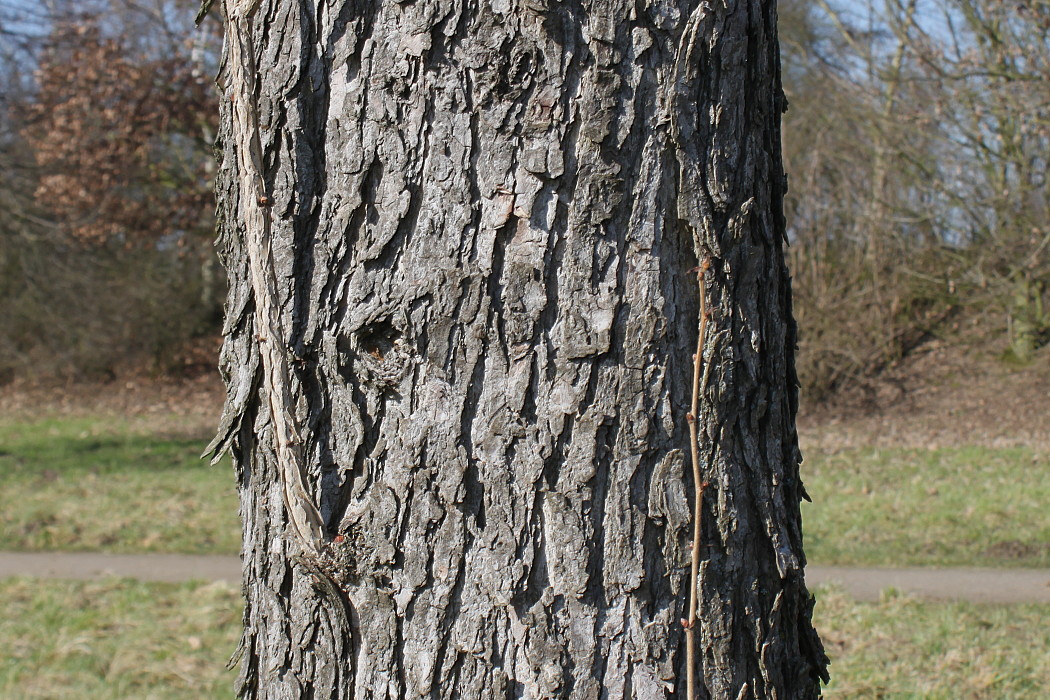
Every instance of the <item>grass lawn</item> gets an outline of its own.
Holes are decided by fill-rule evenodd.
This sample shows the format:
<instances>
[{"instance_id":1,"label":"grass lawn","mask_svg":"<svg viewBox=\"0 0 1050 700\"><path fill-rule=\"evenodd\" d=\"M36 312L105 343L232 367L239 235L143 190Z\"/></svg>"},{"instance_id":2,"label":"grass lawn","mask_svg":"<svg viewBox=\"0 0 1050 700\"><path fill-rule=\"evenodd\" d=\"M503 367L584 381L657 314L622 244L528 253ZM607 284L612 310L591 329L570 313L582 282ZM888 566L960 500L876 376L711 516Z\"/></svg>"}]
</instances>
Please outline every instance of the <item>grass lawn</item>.
<instances>
[{"instance_id":1,"label":"grass lawn","mask_svg":"<svg viewBox=\"0 0 1050 700\"><path fill-rule=\"evenodd\" d=\"M818 590L815 621L831 661L832 682L825 691L828 698L900 698L957 700L970 699L1044 699L1050 697L1050 605L1021 605L999 606L958 603L931 603L889 594L878 604L859 604L838 590Z\"/></svg>"},{"instance_id":2,"label":"grass lawn","mask_svg":"<svg viewBox=\"0 0 1050 700\"><path fill-rule=\"evenodd\" d=\"M234 674L224 668L239 635L241 603L238 591L228 584L147 584L118 578L100 582L77 582L0 579L0 597L5 603L5 615L0 622L0 646L6 650L0 680L0 697L57 700L215 698L230 697ZM972 698L1041 700L1050 696L1050 605L989 606L922 602L889 594L880 604L859 604L834 589L817 591L816 622L833 662L828 698Z\"/></svg>"},{"instance_id":3,"label":"grass lawn","mask_svg":"<svg viewBox=\"0 0 1050 700\"><path fill-rule=\"evenodd\" d=\"M963 447L933 450L901 449L859 449L830 452L808 451L803 466L803 479L814 502L802 504L807 558L816 564L904 566L909 565L1050 567L1050 457L1020 448Z\"/></svg>"},{"instance_id":4,"label":"grass lawn","mask_svg":"<svg viewBox=\"0 0 1050 700\"><path fill-rule=\"evenodd\" d=\"M0 550L91 550L119 552L237 553L240 535L234 477L227 460L213 467L198 458L208 436L164 435L118 419L59 419L25 423L0 423Z\"/></svg>"},{"instance_id":5,"label":"grass lawn","mask_svg":"<svg viewBox=\"0 0 1050 700\"><path fill-rule=\"evenodd\" d=\"M145 425L114 419L64 419L0 424L0 550L95 550L121 552L236 553L240 545L234 477L227 461L212 468L198 458L208 435L157 434L157 420ZM1015 448L960 447L949 449L855 449L833 452L807 451L802 474L814 502L803 506L807 556L812 563L829 565L1050 566L1050 456Z\"/></svg>"},{"instance_id":6,"label":"grass lawn","mask_svg":"<svg viewBox=\"0 0 1050 700\"><path fill-rule=\"evenodd\" d=\"M228 583L148 584L122 578L99 582L44 581L29 579L0 579L0 600L4 600L5 614L0 621L0 644L5 651L0 680L0 698L63 700L192 699L231 698L234 674L224 668L239 638L241 603L239 591Z\"/></svg>"}]
</instances>

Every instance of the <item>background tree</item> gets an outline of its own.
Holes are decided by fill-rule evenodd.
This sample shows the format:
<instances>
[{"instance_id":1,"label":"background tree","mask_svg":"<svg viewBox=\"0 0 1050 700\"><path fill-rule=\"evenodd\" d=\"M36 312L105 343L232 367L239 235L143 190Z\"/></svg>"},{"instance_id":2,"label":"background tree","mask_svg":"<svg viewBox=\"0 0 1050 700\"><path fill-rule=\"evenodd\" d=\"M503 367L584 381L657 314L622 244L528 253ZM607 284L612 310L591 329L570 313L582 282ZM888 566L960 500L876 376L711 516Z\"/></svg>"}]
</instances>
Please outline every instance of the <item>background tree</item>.
<instances>
[{"instance_id":1,"label":"background tree","mask_svg":"<svg viewBox=\"0 0 1050 700\"><path fill-rule=\"evenodd\" d=\"M992 0L950 0L941 4L943 30L893 15L915 56L915 79L908 85L913 103L927 105L926 125L938 125L939 147L936 157L920 161L909 158L907 164L918 172L941 204L936 222L941 239L953 248L962 248L966 267L953 276L971 297L987 299L1005 311L1010 324L1010 354L1016 360L1029 361L1034 351L1050 339L1050 318L1042 308L1050 273L1047 245L1050 241L1048 163L1050 159L1050 5L1034 0L1006 4Z\"/></svg>"},{"instance_id":2,"label":"background tree","mask_svg":"<svg viewBox=\"0 0 1050 700\"><path fill-rule=\"evenodd\" d=\"M977 330L976 336L1001 350L1009 346L1008 357L1024 361L1050 337L1050 323L1044 310L1048 272L1046 208L1047 182L1048 35L1045 2L1002 3L995 0L894 1L864 9L819 1L787 4L787 90L795 107L786 117L785 155L792 182L787 201L791 257L801 327L800 376L812 397L828 396L837 389L863 384L928 339L956 335L961 323Z\"/></svg>"},{"instance_id":3,"label":"background tree","mask_svg":"<svg viewBox=\"0 0 1050 700\"><path fill-rule=\"evenodd\" d=\"M218 191L223 255L231 281L222 365L229 396L214 450L231 449L240 483L246 604L239 690L241 697L680 697L685 674L681 625L687 593L693 482L686 463L690 380L699 321L697 263L712 306L698 414L706 491L698 625L702 692L709 697L816 697L826 661L810 622L812 602L804 584L790 291L784 262L779 117L783 107L773 4L524 4L466 6L428 0L409 4L230 3Z\"/></svg>"},{"instance_id":4,"label":"background tree","mask_svg":"<svg viewBox=\"0 0 1050 700\"><path fill-rule=\"evenodd\" d=\"M193 7L159 0L152 3L99 2L4 5L0 10L0 27L5 39L0 74L4 87L0 102L5 117L0 150L5 163L0 188L4 224L0 263L6 271L0 283L0 377L103 376L126 364L147 362L158 370L177 364L188 341L215 328L218 295L223 285L212 248L212 189L215 97L209 78L217 64L217 50L189 34Z\"/></svg>"},{"instance_id":5,"label":"background tree","mask_svg":"<svg viewBox=\"0 0 1050 700\"><path fill-rule=\"evenodd\" d=\"M36 196L47 203L54 216L76 239L97 243L115 238L126 243L154 245L165 238L184 245L211 238L209 176L210 137L214 132L205 115L216 105L208 79L196 72L186 56L170 55L155 59L135 55L118 38L103 36L98 18L81 18L75 23L60 23L52 33L50 46L43 54L38 72L36 98L30 106L26 133L41 170Z\"/></svg>"}]
</instances>

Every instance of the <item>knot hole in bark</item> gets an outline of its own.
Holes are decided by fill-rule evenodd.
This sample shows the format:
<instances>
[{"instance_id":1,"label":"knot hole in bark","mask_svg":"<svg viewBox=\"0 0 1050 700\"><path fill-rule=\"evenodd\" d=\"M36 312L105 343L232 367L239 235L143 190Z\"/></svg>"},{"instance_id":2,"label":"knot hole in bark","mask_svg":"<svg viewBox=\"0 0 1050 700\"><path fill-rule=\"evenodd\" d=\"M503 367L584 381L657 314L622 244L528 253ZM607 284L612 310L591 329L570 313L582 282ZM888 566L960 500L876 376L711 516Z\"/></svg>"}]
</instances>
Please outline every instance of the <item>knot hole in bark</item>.
<instances>
[{"instance_id":1,"label":"knot hole in bark","mask_svg":"<svg viewBox=\"0 0 1050 700\"><path fill-rule=\"evenodd\" d=\"M353 332L351 336L340 338L340 372L347 378L354 377L361 385L368 386L380 393L397 386L405 376L413 364L414 353L402 338L402 333L388 317L370 323Z\"/></svg>"},{"instance_id":2,"label":"knot hole in bark","mask_svg":"<svg viewBox=\"0 0 1050 700\"><path fill-rule=\"evenodd\" d=\"M402 337L400 332L389 319L382 319L366 325L355 332L356 340L355 344L360 351L377 362L384 362L394 351L396 342Z\"/></svg>"}]
</instances>

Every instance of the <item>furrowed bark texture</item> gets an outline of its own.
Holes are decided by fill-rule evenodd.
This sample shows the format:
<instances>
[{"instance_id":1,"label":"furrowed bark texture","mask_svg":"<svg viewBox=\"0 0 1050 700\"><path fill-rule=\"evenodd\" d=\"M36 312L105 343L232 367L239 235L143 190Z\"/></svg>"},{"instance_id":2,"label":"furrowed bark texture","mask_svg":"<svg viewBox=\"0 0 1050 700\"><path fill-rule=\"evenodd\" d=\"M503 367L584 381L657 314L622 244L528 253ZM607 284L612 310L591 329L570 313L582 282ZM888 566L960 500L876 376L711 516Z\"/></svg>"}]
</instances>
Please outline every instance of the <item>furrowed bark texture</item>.
<instances>
[{"instance_id":1,"label":"furrowed bark texture","mask_svg":"<svg viewBox=\"0 0 1050 700\"><path fill-rule=\"evenodd\" d=\"M452 0L321 2L262 1L252 19L260 136L280 318L295 414L305 456L307 486L333 539L344 590L336 592L302 560L289 529L269 401L265 398L229 101L224 104L220 186L220 245L231 280L222 364L229 395L214 450L231 450L240 481L246 606L238 691L246 698L663 698L684 696L684 635L692 504L687 413L698 318L697 262L709 256L708 295L712 307L699 421L706 480L698 632L701 696L716 698L815 698L826 661L810 622L811 600L804 584L790 291L781 249L780 92L773 3L500 1L479 5ZM229 70L219 81L229 97Z\"/></svg>"}]
</instances>

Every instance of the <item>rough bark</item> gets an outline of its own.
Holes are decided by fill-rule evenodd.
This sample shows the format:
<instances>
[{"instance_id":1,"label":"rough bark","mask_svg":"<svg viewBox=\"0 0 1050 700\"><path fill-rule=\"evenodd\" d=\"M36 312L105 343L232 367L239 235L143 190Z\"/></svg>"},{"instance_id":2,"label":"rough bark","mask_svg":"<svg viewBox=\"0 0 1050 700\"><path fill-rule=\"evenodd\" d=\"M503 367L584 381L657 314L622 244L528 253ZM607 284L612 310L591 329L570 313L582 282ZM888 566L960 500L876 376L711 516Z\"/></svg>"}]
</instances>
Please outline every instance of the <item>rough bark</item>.
<instances>
[{"instance_id":1,"label":"rough bark","mask_svg":"<svg viewBox=\"0 0 1050 700\"><path fill-rule=\"evenodd\" d=\"M253 16L251 51L260 73L254 96L276 284L273 304L287 357L293 417L302 441L306 489L317 506L340 565L337 588L304 559L290 527L258 339L264 322L257 321L231 103L224 101L219 193L220 245L231 280L222 364L229 395L214 450L231 450L240 483L246 604L239 691L246 698L666 698L684 695L683 615L686 610L693 483L686 416L699 318L695 265L709 256L708 299L713 306L699 416L705 479L699 630L701 696L716 698L804 698L817 696L826 661L810 622L811 599L804 585L790 289L784 264L779 116L783 108L772 1L711 6L690 1L497 1L481 6L455 0L262 1ZM234 93L228 69L219 78L227 99Z\"/></svg>"}]
</instances>

